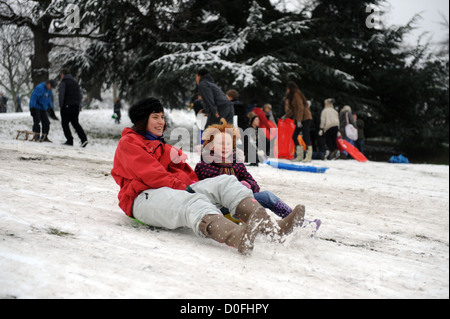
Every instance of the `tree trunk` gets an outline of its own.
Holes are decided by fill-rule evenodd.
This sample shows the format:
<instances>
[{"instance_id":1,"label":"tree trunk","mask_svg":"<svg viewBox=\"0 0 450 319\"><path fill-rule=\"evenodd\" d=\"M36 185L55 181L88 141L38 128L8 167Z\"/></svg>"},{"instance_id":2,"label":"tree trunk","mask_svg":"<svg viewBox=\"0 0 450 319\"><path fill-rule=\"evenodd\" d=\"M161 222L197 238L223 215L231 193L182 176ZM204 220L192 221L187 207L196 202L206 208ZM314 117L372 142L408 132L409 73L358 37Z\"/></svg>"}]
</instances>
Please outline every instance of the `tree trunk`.
<instances>
[{"instance_id":1,"label":"tree trunk","mask_svg":"<svg viewBox=\"0 0 450 319\"><path fill-rule=\"evenodd\" d=\"M49 71L50 64L49 59L49 55L52 46L50 42L49 43L50 38L48 32L48 27L47 29L44 23L43 23L42 27L38 26L32 29L34 37L34 54L31 58L31 67L32 69L31 74L34 88L35 87L42 82L49 80Z\"/></svg>"}]
</instances>

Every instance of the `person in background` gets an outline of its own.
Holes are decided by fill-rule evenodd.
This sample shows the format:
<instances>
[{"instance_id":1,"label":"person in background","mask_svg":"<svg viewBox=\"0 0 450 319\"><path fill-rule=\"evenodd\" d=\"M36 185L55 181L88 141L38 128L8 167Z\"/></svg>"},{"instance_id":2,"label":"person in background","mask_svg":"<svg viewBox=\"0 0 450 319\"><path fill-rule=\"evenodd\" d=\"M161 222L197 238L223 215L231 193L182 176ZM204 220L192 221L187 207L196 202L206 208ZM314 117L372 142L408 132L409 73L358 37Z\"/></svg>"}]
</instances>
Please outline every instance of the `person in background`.
<instances>
[{"instance_id":1,"label":"person in background","mask_svg":"<svg viewBox=\"0 0 450 319\"><path fill-rule=\"evenodd\" d=\"M250 163L250 166L259 166L259 163L264 163L270 153L270 142L267 138L264 132L261 128L261 120L257 114L253 111L248 114L249 122L250 134L244 136L244 144L246 148L247 152L245 153L246 157L246 161Z\"/></svg>"},{"instance_id":2,"label":"person in background","mask_svg":"<svg viewBox=\"0 0 450 319\"><path fill-rule=\"evenodd\" d=\"M7 111L7 104L8 98L6 98L6 96L2 95L4 94L0 92L0 113L6 113Z\"/></svg>"},{"instance_id":3,"label":"person in background","mask_svg":"<svg viewBox=\"0 0 450 319\"><path fill-rule=\"evenodd\" d=\"M354 120L355 120L357 125L358 131L358 138L355 142L355 145L359 151L363 154L364 154L365 148L365 141L364 126L364 122L361 118L357 116L357 113L353 113Z\"/></svg>"},{"instance_id":4,"label":"person in background","mask_svg":"<svg viewBox=\"0 0 450 319\"><path fill-rule=\"evenodd\" d=\"M341 110L339 114L340 126L340 131L342 139L348 142L352 145L354 145L354 140L351 139L347 136L345 128L347 124L347 123L354 126L356 128L358 127L357 126L356 122L353 117L351 108L349 105L345 105ZM349 154L344 149L340 155L341 160L342 159L347 159Z\"/></svg>"},{"instance_id":5,"label":"person in background","mask_svg":"<svg viewBox=\"0 0 450 319\"><path fill-rule=\"evenodd\" d=\"M16 112L23 112L22 107L22 98L20 93L18 93L16 99Z\"/></svg>"},{"instance_id":6,"label":"person in background","mask_svg":"<svg viewBox=\"0 0 450 319\"><path fill-rule=\"evenodd\" d=\"M319 134L320 136L325 135L326 144L328 148L329 154L327 158L329 160L338 158L340 154L339 153L336 141L339 130L339 116L338 112L334 108L334 100L329 98L324 101L324 107L321 113L321 117Z\"/></svg>"},{"instance_id":7,"label":"person in background","mask_svg":"<svg viewBox=\"0 0 450 319\"><path fill-rule=\"evenodd\" d=\"M121 101L120 97L117 97L115 100L113 107L113 110L115 118L115 122L116 124L120 124L121 116L121 110L122 108Z\"/></svg>"},{"instance_id":8,"label":"person in background","mask_svg":"<svg viewBox=\"0 0 450 319\"><path fill-rule=\"evenodd\" d=\"M294 132L293 137L297 155L294 161L311 162L313 152L312 143L310 136L310 130L312 122L312 116L308 102L303 94L295 83L291 81L287 83L285 108L285 112L284 118L289 118L293 119L297 126ZM301 132L307 147L306 157L303 160L303 149L298 140L298 136Z\"/></svg>"},{"instance_id":9,"label":"person in background","mask_svg":"<svg viewBox=\"0 0 450 319\"><path fill-rule=\"evenodd\" d=\"M246 106L240 101L239 100L239 94L236 90L232 89L233 90L228 90L226 93L227 98L233 103L234 109L234 113L238 118L237 123L239 128L240 128L244 131L249 127L248 122L248 118L246 112Z\"/></svg>"},{"instance_id":10,"label":"person in background","mask_svg":"<svg viewBox=\"0 0 450 319\"><path fill-rule=\"evenodd\" d=\"M201 95L198 93L196 93L195 99L191 104L191 106L194 111L196 116L200 113L203 113L203 109L204 107Z\"/></svg>"},{"instance_id":11,"label":"person in background","mask_svg":"<svg viewBox=\"0 0 450 319\"><path fill-rule=\"evenodd\" d=\"M51 142L48 138L50 127L50 123L47 112L49 110L53 110L53 106L52 99L53 96L52 91L56 86L56 82L53 80L49 80L41 83L35 87L30 98L29 105L30 112L33 119L33 132L37 133L34 138L35 141ZM41 124L42 126L42 132L41 129Z\"/></svg>"},{"instance_id":12,"label":"person in background","mask_svg":"<svg viewBox=\"0 0 450 319\"><path fill-rule=\"evenodd\" d=\"M272 105L268 103L267 103L263 105L263 110L268 120L272 122L276 125L277 125L276 120L273 114L272 109Z\"/></svg>"},{"instance_id":13,"label":"person in background","mask_svg":"<svg viewBox=\"0 0 450 319\"><path fill-rule=\"evenodd\" d=\"M68 69L63 69L61 72L61 82L59 88L59 102L61 114L61 121L66 141L63 145L73 146L73 137L69 125L71 123L77 133L78 137L80 138L82 147L86 147L88 141L85 133L79 122L80 104L81 106L82 96L79 84L73 78Z\"/></svg>"},{"instance_id":14,"label":"person in background","mask_svg":"<svg viewBox=\"0 0 450 319\"><path fill-rule=\"evenodd\" d=\"M207 69L200 69L197 74L196 78L196 82L201 96L204 104L204 108L203 113L207 114L208 116L206 127L210 125L220 123L220 118L225 118L229 123L233 123L234 110L233 103L227 98L225 93L215 84L212 77Z\"/></svg>"}]
</instances>

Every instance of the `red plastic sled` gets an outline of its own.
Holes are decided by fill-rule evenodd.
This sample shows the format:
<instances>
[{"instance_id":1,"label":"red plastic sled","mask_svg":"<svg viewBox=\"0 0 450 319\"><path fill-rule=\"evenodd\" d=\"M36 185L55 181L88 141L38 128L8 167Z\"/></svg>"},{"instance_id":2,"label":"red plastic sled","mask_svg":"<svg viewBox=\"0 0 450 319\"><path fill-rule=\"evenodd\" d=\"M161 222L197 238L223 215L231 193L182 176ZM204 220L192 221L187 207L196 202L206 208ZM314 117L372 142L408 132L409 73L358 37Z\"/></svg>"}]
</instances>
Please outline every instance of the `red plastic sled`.
<instances>
[{"instance_id":1,"label":"red plastic sled","mask_svg":"<svg viewBox=\"0 0 450 319\"><path fill-rule=\"evenodd\" d=\"M277 139L275 143L275 147L274 154L277 158L288 159L290 160L294 158L295 149L294 142L292 138L295 129L295 125L293 119L280 119L278 122L278 135Z\"/></svg>"},{"instance_id":2,"label":"red plastic sled","mask_svg":"<svg viewBox=\"0 0 450 319\"><path fill-rule=\"evenodd\" d=\"M368 160L358 149L347 141L346 141L341 138L337 138L337 144L339 151L346 151L351 157L360 162L367 162Z\"/></svg>"}]
</instances>

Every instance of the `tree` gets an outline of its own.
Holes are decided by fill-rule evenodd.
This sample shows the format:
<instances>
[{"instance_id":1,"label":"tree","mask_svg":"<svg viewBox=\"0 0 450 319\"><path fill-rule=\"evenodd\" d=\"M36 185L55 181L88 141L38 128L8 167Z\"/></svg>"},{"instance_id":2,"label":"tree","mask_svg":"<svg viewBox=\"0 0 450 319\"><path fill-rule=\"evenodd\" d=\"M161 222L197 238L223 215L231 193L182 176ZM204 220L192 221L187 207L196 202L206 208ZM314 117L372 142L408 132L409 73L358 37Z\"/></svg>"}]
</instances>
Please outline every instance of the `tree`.
<instances>
[{"instance_id":1,"label":"tree","mask_svg":"<svg viewBox=\"0 0 450 319\"><path fill-rule=\"evenodd\" d=\"M300 34L308 26L303 16L284 15L274 9L268 1L246 1L240 4L240 14L232 14L228 2L216 1L205 3L205 1L190 1L188 6L174 16L174 27L177 31L160 35L165 41L156 41L153 49L146 54L137 57L131 70L136 73L136 82L132 83L147 94L149 90L174 105L182 106L185 101L193 92L195 75L199 68L208 67L217 81L224 88L236 88L246 97L257 96L263 101L280 100L280 91L283 95L285 90L282 84L286 82L287 75L300 66L295 62L285 62L279 58L281 49L278 45L288 36ZM191 15L200 4L206 4L202 8L201 14ZM138 96L140 92L134 92L133 96ZM182 24L180 16L185 18Z\"/></svg>"},{"instance_id":2,"label":"tree","mask_svg":"<svg viewBox=\"0 0 450 319\"><path fill-rule=\"evenodd\" d=\"M334 97L338 106L349 105L368 121L367 136L383 136L388 137L406 147L423 145L436 146L448 140L448 72L448 62L439 61L429 54L428 45L418 44L411 48L403 46L403 38L414 26L419 16L414 17L407 25L399 27L387 27L380 21L376 27L367 23L370 11L365 9L374 6L380 8L384 1L345 1L317 0L312 15L311 39L315 38L316 45L310 48L318 63L309 74L316 74L316 78L308 75L306 82L313 86L311 96ZM345 76L330 82L326 70L341 70ZM383 12L377 12L381 17Z\"/></svg>"},{"instance_id":3,"label":"tree","mask_svg":"<svg viewBox=\"0 0 450 319\"><path fill-rule=\"evenodd\" d=\"M50 66L49 55L54 45L52 40L59 38L71 38L78 37L99 38L94 33L96 26L91 26L86 23L84 28L70 28L69 20L72 18L71 14L81 11L80 17L75 15L73 18L81 23L89 19L89 13L84 10L90 1L79 1L76 7L69 0L46 0L24 1L0 0L0 23L3 25L14 25L18 27L27 27L33 35L33 46L34 50L31 59L31 76L34 87L44 81L49 79L49 70ZM69 14L65 13L67 8L77 8Z\"/></svg>"},{"instance_id":4,"label":"tree","mask_svg":"<svg viewBox=\"0 0 450 319\"><path fill-rule=\"evenodd\" d=\"M15 105L15 110L18 111L17 98L20 95L26 95L31 92L30 79L31 64L28 57L31 53L29 49L30 34L25 29L14 26L2 26L0 29L0 87L3 87Z\"/></svg>"}]
</instances>

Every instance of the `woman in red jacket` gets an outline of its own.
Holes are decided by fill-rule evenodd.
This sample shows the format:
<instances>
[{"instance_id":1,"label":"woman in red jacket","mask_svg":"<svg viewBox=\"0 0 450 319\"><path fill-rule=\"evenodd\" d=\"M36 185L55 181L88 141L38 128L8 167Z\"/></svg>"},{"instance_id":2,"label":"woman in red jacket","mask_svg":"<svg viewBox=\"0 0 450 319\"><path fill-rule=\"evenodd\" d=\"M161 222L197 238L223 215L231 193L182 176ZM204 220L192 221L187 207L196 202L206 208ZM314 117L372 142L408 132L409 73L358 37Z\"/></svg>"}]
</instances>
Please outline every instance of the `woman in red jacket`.
<instances>
[{"instance_id":1,"label":"woman in red jacket","mask_svg":"<svg viewBox=\"0 0 450 319\"><path fill-rule=\"evenodd\" d=\"M252 250L255 237L259 232L278 237L291 233L293 228L301 224L304 214L291 214L279 223L273 222L264 210L253 197L252 191L244 186L233 176L224 175L199 182L195 173L186 162L187 157L182 151L165 143L163 137L165 126L164 110L159 100L151 97L137 103L130 108L129 115L134 127L124 129L115 154L114 165L111 174L120 187L119 196L119 205L128 216L133 217L148 225L173 229L181 227L191 228L198 236L210 238L236 248L243 254L249 254ZM219 209L223 207L227 207L233 216L244 221L244 225L237 225L223 216Z\"/></svg>"}]
</instances>

